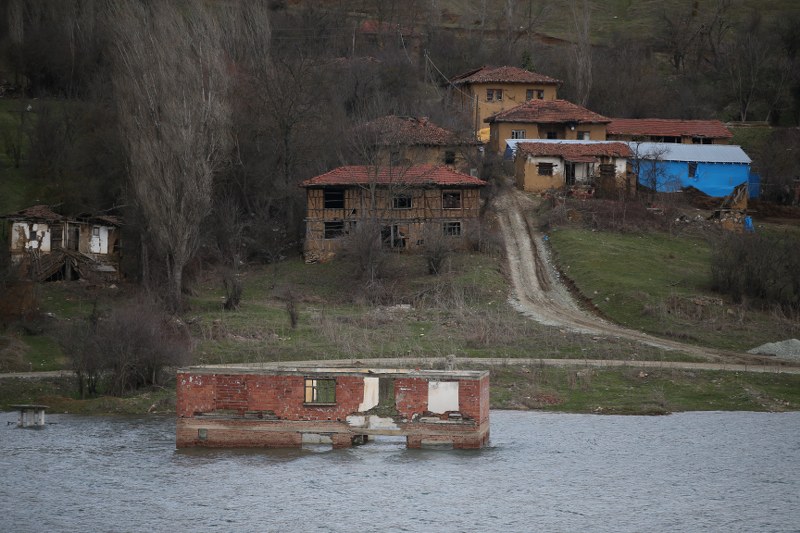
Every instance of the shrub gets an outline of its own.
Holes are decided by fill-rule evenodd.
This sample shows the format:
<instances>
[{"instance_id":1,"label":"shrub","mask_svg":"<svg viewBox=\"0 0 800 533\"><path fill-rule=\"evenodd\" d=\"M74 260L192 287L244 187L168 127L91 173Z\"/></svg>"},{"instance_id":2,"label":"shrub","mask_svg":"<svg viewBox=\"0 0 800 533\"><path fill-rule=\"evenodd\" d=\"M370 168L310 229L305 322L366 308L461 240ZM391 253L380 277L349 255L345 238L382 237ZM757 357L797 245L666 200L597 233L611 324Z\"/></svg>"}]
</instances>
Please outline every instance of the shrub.
<instances>
[{"instance_id":1,"label":"shrub","mask_svg":"<svg viewBox=\"0 0 800 533\"><path fill-rule=\"evenodd\" d=\"M788 236L778 237L759 235L744 235L732 234L725 237L713 247L711 265L712 289L731 296L737 302L748 300L763 306L777 305L786 310L800 310L800 245L795 238Z\"/></svg>"},{"instance_id":2,"label":"shrub","mask_svg":"<svg viewBox=\"0 0 800 533\"><path fill-rule=\"evenodd\" d=\"M168 316L153 311L153 302L136 302L113 309L107 317L101 319L95 312L88 320L78 322L69 328L60 339L63 350L70 360L78 378L79 393L96 393L101 378L106 381L106 391L113 395L122 395L130 391L149 386L160 385L164 368L179 365L185 362L189 352L189 341L183 327Z\"/></svg>"}]
</instances>

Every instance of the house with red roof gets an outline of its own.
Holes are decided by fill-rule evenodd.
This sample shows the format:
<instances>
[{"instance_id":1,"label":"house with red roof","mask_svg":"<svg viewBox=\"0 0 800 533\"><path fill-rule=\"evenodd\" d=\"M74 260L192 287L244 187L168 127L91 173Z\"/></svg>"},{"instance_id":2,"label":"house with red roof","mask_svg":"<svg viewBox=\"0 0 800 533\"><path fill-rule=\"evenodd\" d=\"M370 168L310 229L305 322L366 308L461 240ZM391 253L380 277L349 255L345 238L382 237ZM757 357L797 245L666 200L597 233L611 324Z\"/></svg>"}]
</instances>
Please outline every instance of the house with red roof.
<instances>
[{"instance_id":1,"label":"house with red roof","mask_svg":"<svg viewBox=\"0 0 800 533\"><path fill-rule=\"evenodd\" d=\"M495 114L485 119L490 126L489 148L495 152L505 149L505 139L541 139L586 140L606 140L606 127L610 119L566 100L555 99L553 100L531 100L504 111Z\"/></svg>"},{"instance_id":2,"label":"house with red roof","mask_svg":"<svg viewBox=\"0 0 800 533\"><path fill-rule=\"evenodd\" d=\"M607 139L612 140L694 144L728 144L733 135L723 123L717 120L686 120L664 119L618 119L612 119L607 126Z\"/></svg>"},{"instance_id":3,"label":"house with red roof","mask_svg":"<svg viewBox=\"0 0 800 533\"><path fill-rule=\"evenodd\" d=\"M515 170L516 183L519 188L526 191L540 192L551 189L558 189L575 185L584 185L610 191L617 190L635 190L635 179L627 170L628 159L633 155L627 144L620 142L610 142L552 141L522 141L516 145Z\"/></svg>"},{"instance_id":4,"label":"house with red roof","mask_svg":"<svg viewBox=\"0 0 800 533\"><path fill-rule=\"evenodd\" d=\"M373 222L380 226L380 237L384 246L396 251L424 247L426 235L432 234L448 239L455 248L468 245L470 234L476 230L480 213L480 191L485 185L484 181L442 165L423 164L410 166L344 166L302 182L300 186L306 189L307 205L304 253L308 262L330 259L357 229Z\"/></svg>"},{"instance_id":5,"label":"house with red roof","mask_svg":"<svg viewBox=\"0 0 800 533\"><path fill-rule=\"evenodd\" d=\"M366 152L364 159L369 159L368 163L380 165L409 166L418 164L449 165L466 172L471 168L476 168L480 155L479 144L474 138L461 135L437 125L426 117L417 117L388 115L360 125L354 130L354 137L358 143Z\"/></svg>"},{"instance_id":6,"label":"house with red roof","mask_svg":"<svg viewBox=\"0 0 800 533\"><path fill-rule=\"evenodd\" d=\"M557 98L557 91L562 81L542 74L511 66L483 66L453 77L447 85L449 100L463 112L469 114L476 136L485 143L489 138L489 132L484 122L487 117L531 100L553 100Z\"/></svg>"}]
</instances>

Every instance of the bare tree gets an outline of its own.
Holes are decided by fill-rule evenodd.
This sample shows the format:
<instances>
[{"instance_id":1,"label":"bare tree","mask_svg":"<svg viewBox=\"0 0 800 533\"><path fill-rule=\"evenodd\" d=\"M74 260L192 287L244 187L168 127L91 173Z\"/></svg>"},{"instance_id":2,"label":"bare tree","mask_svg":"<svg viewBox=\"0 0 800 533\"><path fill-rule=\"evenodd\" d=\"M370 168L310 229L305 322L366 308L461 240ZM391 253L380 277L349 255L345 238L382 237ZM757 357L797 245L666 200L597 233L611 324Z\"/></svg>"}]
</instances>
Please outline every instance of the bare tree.
<instances>
[{"instance_id":1,"label":"bare tree","mask_svg":"<svg viewBox=\"0 0 800 533\"><path fill-rule=\"evenodd\" d=\"M570 3L575 31L575 41L573 48L575 63L575 82L577 87L578 103L584 107L587 103L592 87L592 55L590 38L591 32L591 15L590 6L588 0L584 0L580 3L576 2Z\"/></svg>"},{"instance_id":2,"label":"bare tree","mask_svg":"<svg viewBox=\"0 0 800 533\"><path fill-rule=\"evenodd\" d=\"M146 4L120 1L112 4L110 10L117 50L113 80L124 144L127 149L129 176L133 194L146 220L146 228L157 249L165 257L168 274L168 303L174 311L181 307L183 270L198 246L200 223L210 211L213 177L225 155L229 140L228 79L222 48L223 29L210 10L214 7L206 3L159 2Z\"/></svg>"}]
</instances>

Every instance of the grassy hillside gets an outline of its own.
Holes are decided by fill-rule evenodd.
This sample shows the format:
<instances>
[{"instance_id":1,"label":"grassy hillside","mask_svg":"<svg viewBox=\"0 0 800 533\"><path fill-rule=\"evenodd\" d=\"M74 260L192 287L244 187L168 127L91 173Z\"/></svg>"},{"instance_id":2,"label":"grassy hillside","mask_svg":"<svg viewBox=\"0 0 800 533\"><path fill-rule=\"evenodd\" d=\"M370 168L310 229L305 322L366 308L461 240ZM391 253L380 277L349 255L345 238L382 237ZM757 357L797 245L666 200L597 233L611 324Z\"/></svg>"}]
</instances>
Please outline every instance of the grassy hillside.
<instances>
[{"instance_id":1,"label":"grassy hillside","mask_svg":"<svg viewBox=\"0 0 800 533\"><path fill-rule=\"evenodd\" d=\"M563 227L551 232L550 239L562 270L576 286L604 315L621 324L656 335L707 346L744 351L762 344L797 337L800 333L800 324L795 317L734 304L710 290L710 241L695 237L673 237L664 233L628 234L594 231L571 227ZM793 232L785 234L785 238L796 239L800 247L800 238ZM766 231L781 231L769 227Z\"/></svg>"}]
</instances>

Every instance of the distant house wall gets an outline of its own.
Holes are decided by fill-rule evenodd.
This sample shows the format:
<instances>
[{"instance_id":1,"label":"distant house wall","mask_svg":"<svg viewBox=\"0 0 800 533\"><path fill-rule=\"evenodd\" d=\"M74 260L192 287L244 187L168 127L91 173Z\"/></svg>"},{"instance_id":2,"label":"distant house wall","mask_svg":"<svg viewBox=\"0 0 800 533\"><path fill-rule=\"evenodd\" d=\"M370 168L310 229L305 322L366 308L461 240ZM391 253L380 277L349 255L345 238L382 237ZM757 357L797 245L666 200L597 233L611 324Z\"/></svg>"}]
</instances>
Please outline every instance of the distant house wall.
<instances>
[{"instance_id":1,"label":"distant house wall","mask_svg":"<svg viewBox=\"0 0 800 533\"><path fill-rule=\"evenodd\" d=\"M348 233L365 221L375 218L380 224L394 227L402 241L393 244L393 248L416 248L424 244L425 228L430 227L451 239L456 248L466 246L469 241L468 237L476 233L480 211L480 192L478 188L415 187L397 186L376 187L373 195L369 188L351 186L344 188L344 208L324 208L325 188L307 188L307 199L306 238L304 244L304 253L314 255L333 254L341 248ZM456 208L446 208L443 203L444 194L460 194L460 206ZM334 236L326 232L326 224L343 223L343 232ZM403 197L409 199L411 207L395 208L395 197Z\"/></svg>"},{"instance_id":2,"label":"distant house wall","mask_svg":"<svg viewBox=\"0 0 800 533\"><path fill-rule=\"evenodd\" d=\"M494 114L514 107L525 102L528 90L535 91L544 91L543 100L555 100L557 96L557 86L552 84L520 83L474 83L461 85L461 90L456 90L457 97L463 110L472 112L476 135L488 125L483 120ZM496 96L496 90L501 88L503 95L502 100L487 100L487 92L490 88Z\"/></svg>"},{"instance_id":3,"label":"distant house wall","mask_svg":"<svg viewBox=\"0 0 800 533\"><path fill-rule=\"evenodd\" d=\"M468 145L432 146L418 146L411 146L383 147L379 148L375 164L379 166L387 166L391 164L402 165L432 164L437 165L447 164L460 171L468 172L471 164L470 159L474 160L477 156L477 147Z\"/></svg>"},{"instance_id":4,"label":"distant house wall","mask_svg":"<svg viewBox=\"0 0 800 533\"><path fill-rule=\"evenodd\" d=\"M525 191L537 192L564 187L566 183L566 167L570 164L561 157L551 156L538 156L522 155L515 158L515 175L517 187ZM574 164L574 179L577 184L588 182L597 176L598 170L598 163L589 163L579 162ZM605 158L607 162L614 163L616 187L624 186L627 169L627 158ZM540 164L547 164L552 165L552 175L540 175Z\"/></svg>"},{"instance_id":5,"label":"distant house wall","mask_svg":"<svg viewBox=\"0 0 800 533\"><path fill-rule=\"evenodd\" d=\"M40 222L12 222L11 231L10 250L12 254L17 254L32 250L39 250L40 252L47 253L51 251L51 230L48 224Z\"/></svg>"},{"instance_id":6,"label":"distant house wall","mask_svg":"<svg viewBox=\"0 0 800 533\"><path fill-rule=\"evenodd\" d=\"M681 144L718 144L725 145L730 144L728 138L717 138L699 137L688 135L684 135L676 138L670 142L678 142ZM615 140L631 142L631 141L650 142L662 142L665 136L661 135L653 135L649 136L617 134L608 133L607 140Z\"/></svg>"},{"instance_id":7,"label":"distant house wall","mask_svg":"<svg viewBox=\"0 0 800 533\"><path fill-rule=\"evenodd\" d=\"M505 149L505 140L514 138L513 132L521 130L525 132L522 138L533 139L548 139L548 132L553 132L556 139L578 140L578 133L588 132L590 141L599 141L606 140L606 124L578 124L572 127L567 124L553 124L506 122L493 122L490 126L490 136L489 147L493 152L498 153Z\"/></svg>"}]
</instances>

